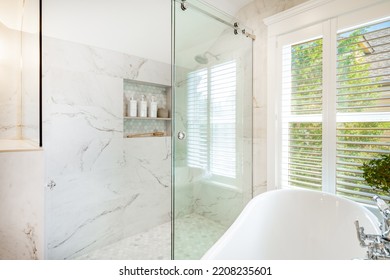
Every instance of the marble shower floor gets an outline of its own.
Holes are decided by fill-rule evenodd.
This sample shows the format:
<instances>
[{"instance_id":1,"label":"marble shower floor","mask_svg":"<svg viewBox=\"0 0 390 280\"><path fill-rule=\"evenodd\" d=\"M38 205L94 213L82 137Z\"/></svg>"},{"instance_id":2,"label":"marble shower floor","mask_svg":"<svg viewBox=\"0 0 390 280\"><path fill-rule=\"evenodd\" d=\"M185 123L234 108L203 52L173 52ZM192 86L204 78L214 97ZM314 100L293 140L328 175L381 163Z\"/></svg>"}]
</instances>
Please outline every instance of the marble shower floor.
<instances>
[{"instance_id":1,"label":"marble shower floor","mask_svg":"<svg viewBox=\"0 0 390 280\"><path fill-rule=\"evenodd\" d=\"M169 222L130 237L129 237L107 246L78 257L79 260L171 260L171 223ZM215 222L201 216L195 214L191 214L175 221L175 259L200 259L203 255L225 231L225 227Z\"/></svg>"}]
</instances>

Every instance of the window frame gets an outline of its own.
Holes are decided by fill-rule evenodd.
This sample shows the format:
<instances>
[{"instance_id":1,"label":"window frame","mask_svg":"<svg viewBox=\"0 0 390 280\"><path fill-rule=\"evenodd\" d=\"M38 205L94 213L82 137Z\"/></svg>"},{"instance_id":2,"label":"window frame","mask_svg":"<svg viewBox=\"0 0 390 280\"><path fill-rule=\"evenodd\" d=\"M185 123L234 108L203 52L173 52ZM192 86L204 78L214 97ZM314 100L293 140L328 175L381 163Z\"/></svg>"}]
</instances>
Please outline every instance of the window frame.
<instances>
[{"instance_id":1,"label":"window frame","mask_svg":"<svg viewBox=\"0 0 390 280\"><path fill-rule=\"evenodd\" d=\"M330 141L324 141L323 151L327 149L328 153L323 153L323 164L327 166L322 172L323 192L336 193L336 117L336 85L337 33L356 27L366 23L385 18L389 18L390 2L386 1L374 0L361 1L357 0L351 8L349 1L335 0L318 0L308 2L264 20L268 27L268 65L267 106L268 110L267 131L267 167L267 190L272 190L282 188L281 181L281 123L280 110L281 106L281 85L282 49L284 44L291 43L297 43L313 37L313 31L318 36L323 36L323 133L323 139L333 139ZM335 104L330 106L327 104Z\"/></svg>"}]
</instances>

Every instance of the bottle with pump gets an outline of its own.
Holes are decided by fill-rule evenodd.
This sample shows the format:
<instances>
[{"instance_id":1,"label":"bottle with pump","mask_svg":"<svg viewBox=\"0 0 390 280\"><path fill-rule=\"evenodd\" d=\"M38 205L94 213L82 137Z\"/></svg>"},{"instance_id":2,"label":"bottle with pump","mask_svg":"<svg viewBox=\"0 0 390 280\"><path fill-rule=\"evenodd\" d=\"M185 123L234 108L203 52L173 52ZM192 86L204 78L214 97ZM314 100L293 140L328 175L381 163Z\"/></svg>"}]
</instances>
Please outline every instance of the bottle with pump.
<instances>
[{"instance_id":1,"label":"bottle with pump","mask_svg":"<svg viewBox=\"0 0 390 280\"><path fill-rule=\"evenodd\" d=\"M152 118L156 118L157 116L157 103L155 99L155 96L152 96L151 99L149 106L149 117Z\"/></svg>"},{"instance_id":2,"label":"bottle with pump","mask_svg":"<svg viewBox=\"0 0 390 280\"><path fill-rule=\"evenodd\" d=\"M137 116L142 117L147 117L147 101L145 99L145 95L142 95L141 97L141 101L138 103L140 103L139 106L139 115Z\"/></svg>"},{"instance_id":3,"label":"bottle with pump","mask_svg":"<svg viewBox=\"0 0 390 280\"><path fill-rule=\"evenodd\" d=\"M134 98L134 96L131 96L131 97L128 103L128 116L131 117L137 117L137 102Z\"/></svg>"}]
</instances>

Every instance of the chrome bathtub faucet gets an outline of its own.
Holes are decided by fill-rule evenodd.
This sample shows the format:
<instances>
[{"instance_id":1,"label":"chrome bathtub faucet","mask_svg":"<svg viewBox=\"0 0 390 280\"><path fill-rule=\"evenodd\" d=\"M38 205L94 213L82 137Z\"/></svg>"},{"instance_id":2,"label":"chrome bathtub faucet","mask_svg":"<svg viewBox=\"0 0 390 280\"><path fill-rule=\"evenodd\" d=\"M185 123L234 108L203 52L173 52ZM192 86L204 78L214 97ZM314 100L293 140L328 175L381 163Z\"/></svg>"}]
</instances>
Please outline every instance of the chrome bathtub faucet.
<instances>
[{"instance_id":1,"label":"chrome bathtub faucet","mask_svg":"<svg viewBox=\"0 0 390 280\"><path fill-rule=\"evenodd\" d=\"M374 196L373 199L376 203L378 207L383 218L380 226L381 234L364 234L364 228L360 227L358 219L355 221L355 225L357 232L357 236L361 246L368 248L367 255L368 259L375 260L390 260L390 208L385 201L378 196Z\"/></svg>"},{"instance_id":2,"label":"chrome bathtub faucet","mask_svg":"<svg viewBox=\"0 0 390 280\"><path fill-rule=\"evenodd\" d=\"M381 226L382 236L385 240L390 241L390 208L384 200L379 197L380 196L375 195L373 198L375 201L380 211L383 218L383 220Z\"/></svg>"}]
</instances>

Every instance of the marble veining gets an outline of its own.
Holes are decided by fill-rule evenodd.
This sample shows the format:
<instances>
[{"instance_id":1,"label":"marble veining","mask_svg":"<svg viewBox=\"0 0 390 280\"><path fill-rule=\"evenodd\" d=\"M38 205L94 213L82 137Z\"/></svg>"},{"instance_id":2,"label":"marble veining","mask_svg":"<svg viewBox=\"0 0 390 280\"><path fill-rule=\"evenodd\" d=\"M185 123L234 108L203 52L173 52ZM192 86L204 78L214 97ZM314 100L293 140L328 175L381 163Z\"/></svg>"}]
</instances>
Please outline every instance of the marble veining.
<instances>
[{"instance_id":1,"label":"marble veining","mask_svg":"<svg viewBox=\"0 0 390 280\"><path fill-rule=\"evenodd\" d=\"M24 234L25 234L28 241L28 245L27 245L30 255L30 259L35 260L39 259L38 258L38 254L37 253L38 251L36 241L36 236L34 233L34 227L29 224L27 224L25 229L24 230Z\"/></svg>"},{"instance_id":2,"label":"marble veining","mask_svg":"<svg viewBox=\"0 0 390 280\"><path fill-rule=\"evenodd\" d=\"M113 77L124 79L133 79L135 80L170 86L170 66L167 64L131 55L94 47L48 37L44 37L44 43L48 51L44 51L44 61L47 62L43 73L46 74L57 67L79 73L88 73L100 76Z\"/></svg>"},{"instance_id":3,"label":"marble veining","mask_svg":"<svg viewBox=\"0 0 390 280\"><path fill-rule=\"evenodd\" d=\"M17 152L0 152L0 211L1 215L0 224L0 259L11 260L21 259L25 260L44 259L44 235L43 198L44 194L43 189L43 176L44 172L43 161L43 151L40 150L28 151L21 150Z\"/></svg>"},{"instance_id":4,"label":"marble veining","mask_svg":"<svg viewBox=\"0 0 390 280\"><path fill-rule=\"evenodd\" d=\"M47 221L46 228L47 244L47 259L67 259L76 257L151 228L168 221L170 213L170 157L171 153L170 137L143 138L131 139L123 138L123 101L124 79L135 79L139 81L170 86L170 65L112 51L51 38L44 37L43 92L43 126L45 149L46 175L46 183L55 182L55 188L45 188Z\"/></svg>"},{"instance_id":5,"label":"marble veining","mask_svg":"<svg viewBox=\"0 0 390 280\"><path fill-rule=\"evenodd\" d=\"M137 198L140 194L136 194L125 204L124 205L120 205L114 208L115 209L106 210L91 218L90 218L82 223L72 232L63 240L54 245L49 244L49 248L57 248L65 243L70 239L79 231L83 228L94 222L100 218L106 215L108 215L117 211L119 211L123 210L133 203Z\"/></svg>"},{"instance_id":6,"label":"marble veining","mask_svg":"<svg viewBox=\"0 0 390 280\"><path fill-rule=\"evenodd\" d=\"M154 173L152 169L148 168L148 166L143 163L148 163L148 162L142 159L137 159L141 167L148 171L156 180L161 186L165 188L169 188L170 186L170 184L163 182L163 178L162 178ZM165 159L164 159L162 160L167 160Z\"/></svg>"}]
</instances>

